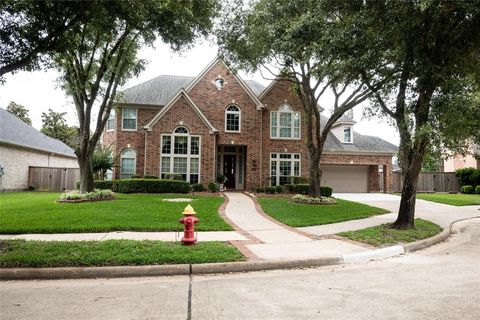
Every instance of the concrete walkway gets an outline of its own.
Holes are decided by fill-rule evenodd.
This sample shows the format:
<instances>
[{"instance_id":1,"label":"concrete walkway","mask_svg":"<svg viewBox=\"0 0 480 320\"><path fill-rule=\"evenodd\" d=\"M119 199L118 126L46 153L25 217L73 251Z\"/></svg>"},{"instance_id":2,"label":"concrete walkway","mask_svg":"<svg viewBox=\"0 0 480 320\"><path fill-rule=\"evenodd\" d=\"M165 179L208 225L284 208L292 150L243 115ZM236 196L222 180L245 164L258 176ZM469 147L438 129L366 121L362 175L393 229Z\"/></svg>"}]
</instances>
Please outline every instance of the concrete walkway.
<instances>
[{"instance_id":1,"label":"concrete walkway","mask_svg":"<svg viewBox=\"0 0 480 320\"><path fill-rule=\"evenodd\" d=\"M369 250L366 248L349 242L332 239L314 240L311 238L291 230L278 223L271 221L258 212L252 199L242 193L225 192L225 195L229 198L229 202L226 207L225 212L226 216L239 228L241 228L256 239L255 243L245 245L249 250L260 259L298 259L317 258L334 255L360 252Z\"/></svg>"},{"instance_id":2,"label":"concrete walkway","mask_svg":"<svg viewBox=\"0 0 480 320\"><path fill-rule=\"evenodd\" d=\"M74 233L52 234L32 234L10 235L0 235L0 240L12 240L19 239L45 241L99 241L124 239L129 240L143 240L166 241L178 241L182 238L182 233L170 232L128 232L120 231L118 232L96 233ZM248 239L236 231L213 231L211 232L198 232L198 241L244 241Z\"/></svg>"},{"instance_id":3,"label":"concrete walkway","mask_svg":"<svg viewBox=\"0 0 480 320\"><path fill-rule=\"evenodd\" d=\"M386 223L390 223L396 221L401 196L388 194L366 193L344 193L342 194L334 194L335 197L346 200L358 202L369 205L386 209L392 213L376 216L364 219L352 220L344 222L332 224L298 228L298 230L314 235L319 236L334 234L346 231L353 231ZM453 222L457 220L472 218L480 216L480 206L455 206L443 204L417 199L416 202L416 218L422 218L433 222L443 227L447 227Z\"/></svg>"}]
</instances>

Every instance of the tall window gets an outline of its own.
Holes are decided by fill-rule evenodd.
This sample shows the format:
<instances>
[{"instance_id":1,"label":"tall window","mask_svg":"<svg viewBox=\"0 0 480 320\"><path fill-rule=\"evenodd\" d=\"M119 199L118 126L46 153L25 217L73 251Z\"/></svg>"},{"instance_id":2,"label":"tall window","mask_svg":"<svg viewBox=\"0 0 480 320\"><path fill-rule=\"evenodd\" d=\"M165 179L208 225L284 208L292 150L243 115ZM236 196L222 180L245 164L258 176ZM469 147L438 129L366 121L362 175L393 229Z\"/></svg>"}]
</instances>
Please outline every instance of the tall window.
<instances>
[{"instance_id":1,"label":"tall window","mask_svg":"<svg viewBox=\"0 0 480 320\"><path fill-rule=\"evenodd\" d=\"M193 183L199 183L200 165L200 137L190 135L187 128L183 127L177 127L172 134L162 135L161 150L161 162L160 166L162 179L179 179Z\"/></svg>"},{"instance_id":2,"label":"tall window","mask_svg":"<svg viewBox=\"0 0 480 320\"><path fill-rule=\"evenodd\" d=\"M235 105L231 105L226 108L225 117L225 131L236 132L240 132L241 115L241 111L239 107Z\"/></svg>"},{"instance_id":3,"label":"tall window","mask_svg":"<svg viewBox=\"0 0 480 320\"><path fill-rule=\"evenodd\" d=\"M300 112L294 112L290 105L285 103L281 105L277 111L271 111L270 134L271 138L284 139L300 139Z\"/></svg>"},{"instance_id":4,"label":"tall window","mask_svg":"<svg viewBox=\"0 0 480 320\"><path fill-rule=\"evenodd\" d=\"M343 131L344 137L344 143L352 143L352 140L351 127L345 127Z\"/></svg>"},{"instance_id":5,"label":"tall window","mask_svg":"<svg viewBox=\"0 0 480 320\"><path fill-rule=\"evenodd\" d=\"M270 168L271 184L273 186L288 184L293 183L293 177L297 177L300 176L300 154L276 153L272 153L271 156Z\"/></svg>"},{"instance_id":6,"label":"tall window","mask_svg":"<svg viewBox=\"0 0 480 320\"><path fill-rule=\"evenodd\" d=\"M107 131L111 131L115 129L115 111L113 108L110 113L109 117L106 124Z\"/></svg>"},{"instance_id":7,"label":"tall window","mask_svg":"<svg viewBox=\"0 0 480 320\"><path fill-rule=\"evenodd\" d=\"M121 179L130 178L135 175L136 171L136 153L134 150L130 149L126 149L122 151L121 156L120 177Z\"/></svg>"},{"instance_id":8,"label":"tall window","mask_svg":"<svg viewBox=\"0 0 480 320\"><path fill-rule=\"evenodd\" d=\"M123 108L122 111L122 130L136 130L137 128L137 109L131 108Z\"/></svg>"}]
</instances>

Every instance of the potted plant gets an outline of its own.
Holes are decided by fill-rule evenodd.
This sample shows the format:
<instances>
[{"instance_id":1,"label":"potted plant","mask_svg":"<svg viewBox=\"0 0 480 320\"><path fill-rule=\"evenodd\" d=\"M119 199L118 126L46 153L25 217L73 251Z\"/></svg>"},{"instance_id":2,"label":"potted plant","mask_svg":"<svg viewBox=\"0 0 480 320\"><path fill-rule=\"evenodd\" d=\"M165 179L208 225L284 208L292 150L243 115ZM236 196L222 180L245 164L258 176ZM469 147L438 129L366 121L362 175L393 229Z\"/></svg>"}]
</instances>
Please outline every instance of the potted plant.
<instances>
[{"instance_id":1,"label":"potted plant","mask_svg":"<svg viewBox=\"0 0 480 320\"><path fill-rule=\"evenodd\" d=\"M224 186L225 182L227 182L228 179L227 178L225 175L221 175L217 177L217 181L220 185L220 191L224 191L225 190Z\"/></svg>"}]
</instances>

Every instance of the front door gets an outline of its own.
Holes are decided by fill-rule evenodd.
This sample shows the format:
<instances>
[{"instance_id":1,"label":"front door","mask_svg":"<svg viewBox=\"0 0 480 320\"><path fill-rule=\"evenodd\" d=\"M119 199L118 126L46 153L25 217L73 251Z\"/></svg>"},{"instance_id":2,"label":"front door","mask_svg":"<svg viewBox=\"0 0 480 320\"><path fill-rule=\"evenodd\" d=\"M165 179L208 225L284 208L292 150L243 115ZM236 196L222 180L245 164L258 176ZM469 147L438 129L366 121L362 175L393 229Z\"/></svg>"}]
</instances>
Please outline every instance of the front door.
<instances>
[{"instance_id":1,"label":"front door","mask_svg":"<svg viewBox=\"0 0 480 320\"><path fill-rule=\"evenodd\" d=\"M225 155L223 156L224 160L224 171L223 169L224 174L227 179L226 184L225 182L225 187L229 189L235 189L236 184L235 182L236 162L236 156L234 155Z\"/></svg>"}]
</instances>

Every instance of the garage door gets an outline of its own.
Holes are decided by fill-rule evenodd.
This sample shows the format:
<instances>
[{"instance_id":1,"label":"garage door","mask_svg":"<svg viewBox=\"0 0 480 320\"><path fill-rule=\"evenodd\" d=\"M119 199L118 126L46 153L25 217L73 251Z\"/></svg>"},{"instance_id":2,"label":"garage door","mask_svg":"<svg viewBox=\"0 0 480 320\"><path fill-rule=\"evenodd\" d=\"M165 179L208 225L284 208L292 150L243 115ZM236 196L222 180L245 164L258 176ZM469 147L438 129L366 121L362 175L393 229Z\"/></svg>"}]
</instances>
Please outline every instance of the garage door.
<instances>
[{"instance_id":1,"label":"garage door","mask_svg":"<svg viewBox=\"0 0 480 320\"><path fill-rule=\"evenodd\" d=\"M331 186L334 192L368 192L368 166L346 166L322 165L321 168L323 172L322 179L322 185Z\"/></svg>"}]
</instances>

